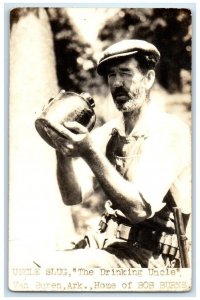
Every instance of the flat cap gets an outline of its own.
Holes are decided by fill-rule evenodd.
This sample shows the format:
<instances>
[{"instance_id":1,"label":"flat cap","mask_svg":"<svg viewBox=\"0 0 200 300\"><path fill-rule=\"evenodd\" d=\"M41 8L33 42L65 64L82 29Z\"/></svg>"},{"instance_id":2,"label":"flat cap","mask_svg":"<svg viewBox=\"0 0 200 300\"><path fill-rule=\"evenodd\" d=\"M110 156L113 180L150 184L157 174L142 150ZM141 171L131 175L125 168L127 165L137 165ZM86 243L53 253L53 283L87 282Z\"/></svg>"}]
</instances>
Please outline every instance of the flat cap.
<instances>
[{"instance_id":1,"label":"flat cap","mask_svg":"<svg viewBox=\"0 0 200 300\"><path fill-rule=\"evenodd\" d=\"M105 75L106 71L106 67L111 61L122 58L122 57L131 56L137 53L142 53L147 56L149 55L150 57L153 61L155 65L157 64L160 58L160 53L156 47L152 44L143 40L133 39L126 39L128 40L123 40L112 45L105 49L102 56L99 61L97 68L97 73L100 75Z\"/></svg>"}]
</instances>

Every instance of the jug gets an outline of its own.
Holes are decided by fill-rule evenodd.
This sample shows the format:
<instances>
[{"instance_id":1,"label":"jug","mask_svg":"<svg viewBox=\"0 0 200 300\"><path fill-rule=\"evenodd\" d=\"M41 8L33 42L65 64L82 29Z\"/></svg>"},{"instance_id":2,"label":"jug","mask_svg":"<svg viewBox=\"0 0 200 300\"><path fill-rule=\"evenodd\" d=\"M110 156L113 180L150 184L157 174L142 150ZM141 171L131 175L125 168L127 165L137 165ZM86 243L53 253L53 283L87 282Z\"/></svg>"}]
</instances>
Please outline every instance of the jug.
<instances>
[{"instance_id":1,"label":"jug","mask_svg":"<svg viewBox=\"0 0 200 300\"><path fill-rule=\"evenodd\" d=\"M94 110L95 103L92 97L88 93L84 93L78 94L77 93L63 90L61 90L56 97L50 99L47 106L43 109L42 113L39 118L36 119L35 124L36 129L42 138L52 147L56 148L53 138L49 133L46 133L45 128L49 127L58 134L59 134L53 126L52 128L52 124L58 124L63 125L64 122L72 121L76 121L86 127L90 132L95 125L96 117Z\"/></svg>"}]
</instances>

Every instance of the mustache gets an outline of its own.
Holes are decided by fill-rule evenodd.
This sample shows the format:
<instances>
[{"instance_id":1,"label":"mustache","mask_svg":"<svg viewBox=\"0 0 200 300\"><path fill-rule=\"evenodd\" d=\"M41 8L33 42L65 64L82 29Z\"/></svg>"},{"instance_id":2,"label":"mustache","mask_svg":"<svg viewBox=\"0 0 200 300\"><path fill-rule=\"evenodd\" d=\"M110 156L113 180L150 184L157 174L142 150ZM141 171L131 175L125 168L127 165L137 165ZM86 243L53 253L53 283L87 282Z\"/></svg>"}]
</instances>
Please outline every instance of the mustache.
<instances>
[{"instance_id":1,"label":"mustache","mask_svg":"<svg viewBox=\"0 0 200 300\"><path fill-rule=\"evenodd\" d=\"M116 88L113 92L113 94L112 92L113 96L116 96L120 94L123 94L128 96L128 91L123 88L119 87L120 88Z\"/></svg>"},{"instance_id":2,"label":"mustache","mask_svg":"<svg viewBox=\"0 0 200 300\"><path fill-rule=\"evenodd\" d=\"M137 96L137 93L134 94L127 90L123 88L119 87L120 88L116 88L112 93L113 97L115 97L121 94L122 94L130 98L130 100L134 100L135 96Z\"/></svg>"}]
</instances>

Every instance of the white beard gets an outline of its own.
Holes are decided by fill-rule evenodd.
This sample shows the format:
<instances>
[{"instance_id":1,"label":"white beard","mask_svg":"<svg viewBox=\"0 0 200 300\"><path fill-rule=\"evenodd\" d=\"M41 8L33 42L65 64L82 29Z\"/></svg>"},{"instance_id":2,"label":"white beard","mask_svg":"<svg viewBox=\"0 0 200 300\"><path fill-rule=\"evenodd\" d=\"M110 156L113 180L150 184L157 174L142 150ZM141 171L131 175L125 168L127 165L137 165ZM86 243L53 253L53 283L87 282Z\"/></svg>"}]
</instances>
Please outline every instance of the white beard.
<instances>
[{"instance_id":1,"label":"white beard","mask_svg":"<svg viewBox=\"0 0 200 300\"><path fill-rule=\"evenodd\" d=\"M132 112L136 107L136 105L135 100L131 99L130 100L126 102L120 107L120 111L123 112Z\"/></svg>"}]
</instances>

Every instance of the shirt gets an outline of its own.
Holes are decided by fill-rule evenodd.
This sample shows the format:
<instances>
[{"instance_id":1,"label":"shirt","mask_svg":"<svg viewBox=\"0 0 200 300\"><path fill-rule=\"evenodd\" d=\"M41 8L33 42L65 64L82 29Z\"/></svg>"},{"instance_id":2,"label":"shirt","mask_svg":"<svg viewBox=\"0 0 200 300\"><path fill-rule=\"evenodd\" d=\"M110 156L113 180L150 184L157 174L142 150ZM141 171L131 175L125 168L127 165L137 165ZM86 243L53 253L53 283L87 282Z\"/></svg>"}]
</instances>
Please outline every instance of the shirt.
<instances>
[{"instance_id":1,"label":"shirt","mask_svg":"<svg viewBox=\"0 0 200 300\"><path fill-rule=\"evenodd\" d=\"M115 154L115 162L113 162L120 173L120 164L124 164L121 169L125 178L133 183L146 202L150 204L152 213L150 217L162 209L165 204L163 200L169 189L173 197L176 202L177 206L181 208L183 213L187 214L191 212L191 142L190 131L187 125L175 116L155 109L154 107L148 106L145 110L142 116L127 138L124 131L123 117L119 117L107 122L102 126L94 130L91 134L95 144L102 152L106 154L106 149L110 139L114 131L118 132L120 139L125 141L124 152L122 156ZM86 172L83 172L84 185L87 185ZM76 168L82 168L78 163Z\"/></svg>"}]
</instances>

